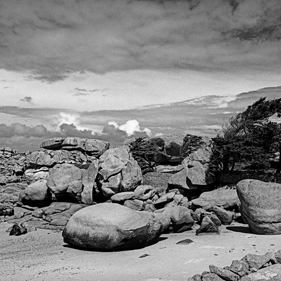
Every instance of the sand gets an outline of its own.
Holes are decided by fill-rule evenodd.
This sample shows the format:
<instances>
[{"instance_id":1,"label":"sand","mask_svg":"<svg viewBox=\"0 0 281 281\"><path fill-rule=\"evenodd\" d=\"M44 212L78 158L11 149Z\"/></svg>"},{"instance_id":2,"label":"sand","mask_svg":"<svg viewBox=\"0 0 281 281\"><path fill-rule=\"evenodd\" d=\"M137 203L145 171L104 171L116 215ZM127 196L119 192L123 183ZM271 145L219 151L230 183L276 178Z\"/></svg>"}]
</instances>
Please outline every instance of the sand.
<instances>
[{"instance_id":1,"label":"sand","mask_svg":"<svg viewBox=\"0 0 281 281\"><path fill-rule=\"evenodd\" d=\"M162 235L160 240L155 244L142 249L118 252L100 252L79 250L70 247L64 243L60 232L56 232L45 230L39 230L20 236L9 236L6 230L10 225L6 223L0 223L0 280L6 281L25 280L49 281L58 280L89 280L100 281L104 280L153 281L168 281L172 280L183 281L195 274L208 270L208 266L212 264L223 267L230 264L235 259L240 259L247 253L260 254L281 249L281 235L255 235L250 233L245 225L233 224L227 227L223 226L220 235L211 235L195 236L195 229L179 234L168 234ZM194 242L188 244L176 244L183 239L190 239Z\"/></svg>"}]
</instances>

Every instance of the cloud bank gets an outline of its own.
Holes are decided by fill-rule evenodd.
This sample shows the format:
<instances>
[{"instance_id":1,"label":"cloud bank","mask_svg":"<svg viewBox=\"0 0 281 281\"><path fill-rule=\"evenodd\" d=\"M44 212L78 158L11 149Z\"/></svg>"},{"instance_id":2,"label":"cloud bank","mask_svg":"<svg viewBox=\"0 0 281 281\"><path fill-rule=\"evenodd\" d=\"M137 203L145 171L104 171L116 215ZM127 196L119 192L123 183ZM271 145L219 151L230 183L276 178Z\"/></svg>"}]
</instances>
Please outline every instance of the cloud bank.
<instances>
[{"instance_id":1,"label":"cloud bank","mask_svg":"<svg viewBox=\"0 0 281 281\"><path fill-rule=\"evenodd\" d=\"M12 146L22 151L38 149L42 141L47 138L73 136L87 138L94 138L108 141L114 145L119 145L130 139L138 137L147 137L160 135L177 133L214 136L218 133L222 125L226 123L230 117L244 110L255 101L262 97L266 97L270 99L280 98L281 94L281 87L273 87L269 88L265 88L255 91L242 93L234 97L209 96L168 104L161 104L129 110L115 110L84 112L68 112L61 109L35 108L0 107L0 112L1 116L17 116L20 121L35 119L39 122L41 117L41 125L28 126L19 122L10 124L0 124L0 146Z\"/></svg>"},{"instance_id":2,"label":"cloud bank","mask_svg":"<svg viewBox=\"0 0 281 281\"><path fill-rule=\"evenodd\" d=\"M52 83L64 79L74 72L88 71L100 74L112 71L146 69L185 69L203 72L274 71L280 71L281 5L280 0L160 0L139 0L63 0L57 1L35 0L1 0L0 5L0 32L1 36L0 51L1 59L0 68L8 70L29 72L28 79L38 79Z\"/></svg>"}]
</instances>

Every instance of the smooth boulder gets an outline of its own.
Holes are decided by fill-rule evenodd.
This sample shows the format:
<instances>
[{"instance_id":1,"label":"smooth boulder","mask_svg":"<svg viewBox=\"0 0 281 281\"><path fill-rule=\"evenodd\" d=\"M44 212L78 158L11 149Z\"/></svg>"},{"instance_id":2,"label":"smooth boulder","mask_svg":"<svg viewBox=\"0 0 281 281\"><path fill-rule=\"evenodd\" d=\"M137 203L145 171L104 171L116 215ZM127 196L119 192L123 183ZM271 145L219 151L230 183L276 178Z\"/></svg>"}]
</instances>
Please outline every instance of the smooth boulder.
<instances>
[{"instance_id":1,"label":"smooth boulder","mask_svg":"<svg viewBox=\"0 0 281 281\"><path fill-rule=\"evenodd\" d=\"M157 241L158 238L168 226L170 222L170 219L167 220L162 214L156 214L149 212L141 211L136 211L121 205L113 203L102 203L96 205L90 206L78 211L71 217L63 231L62 235L65 243L78 247L91 250L108 251L123 250L127 250L145 247L150 244Z\"/></svg>"},{"instance_id":2,"label":"smooth boulder","mask_svg":"<svg viewBox=\"0 0 281 281\"><path fill-rule=\"evenodd\" d=\"M47 181L43 179L41 179L28 185L25 189L20 192L19 197L19 201L23 203L28 205L42 207L46 206L50 204L52 199L51 197L51 193L47 185Z\"/></svg>"},{"instance_id":3,"label":"smooth boulder","mask_svg":"<svg viewBox=\"0 0 281 281\"><path fill-rule=\"evenodd\" d=\"M243 220L248 223L251 232L258 234L281 234L281 184L268 182L264 182L257 180L249 179L240 181L237 185L237 193L239 198L241 202L240 210Z\"/></svg>"}]
</instances>

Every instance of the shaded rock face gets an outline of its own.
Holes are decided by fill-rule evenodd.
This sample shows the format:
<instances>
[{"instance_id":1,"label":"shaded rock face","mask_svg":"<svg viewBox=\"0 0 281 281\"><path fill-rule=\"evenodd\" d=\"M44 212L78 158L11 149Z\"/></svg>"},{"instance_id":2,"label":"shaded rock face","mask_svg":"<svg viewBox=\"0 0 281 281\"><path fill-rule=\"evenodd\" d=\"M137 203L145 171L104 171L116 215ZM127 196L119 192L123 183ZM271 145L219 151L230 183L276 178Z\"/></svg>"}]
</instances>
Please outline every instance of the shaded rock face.
<instances>
[{"instance_id":1,"label":"shaded rock face","mask_svg":"<svg viewBox=\"0 0 281 281\"><path fill-rule=\"evenodd\" d=\"M191 229L194 223L194 221L191 215L191 210L185 207L181 206L172 206L174 207L169 207L159 210L155 211L158 213L162 213L167 219L168 221L170 218L169 231L175 233L180 233Z\"/></svg>"},{"instance_id":2,"label":"shaded rock face","mask_svg":"<svg viewBox=\"0 0 281 281\"><path fill-rule=\"evenodd\" d=\"M115 194L119 192L126 191L133 191L142 181L142 173L140 168L136 160L134 160L127 146L126 146L116 148L107 150L99 159L99 164L98 181L101 187L102 192L104 196L108 198Z\"/></svg>"},{"instance_id":3,"label":"shaded rock face","mask_svg":"<svg viewBox=\"0 0 281 281\"><path fill-rule=\"evenodd\" d=\"M275 183L268 183L257 180L250 180L249 179L240 181L237 185L237 193L241 203L240 209L243 220L249 224L249 227L252 232L258 234L281 234L281 184Z\"/></svg>"},{"instance_id":4,"label":"shaded rock face","mask_svg":"<svg viewBox=\"0 0 281 281\"><path fill-rule=\"evenodd\" d=\"M4 186L0 186L0 203L14 204L14 203L18 202L20 192L26 188L28 184L24 183L9 183Z\"/></svg>"},{"instance_id":5,"label":"shaded rock face","mask_svg":"<svg viewBox=\"0 0 281 281\"><path fill-rule=\"evenodd\" d=\"M140 248L144 247L156 241L157 239L168 225L170 223L162 219L161 215L157 215L152 213L143 211L141 212L133 210L118 204L110 203L104 203L87 207L77 212L71 217L63 231L62 235L66 243L83 248L87 249L104 251L125 250Z\"/></svg>"},{"instance_id":6,"label":"shaded rock face","mask_svg":"<svg viewBox=\"0 0 281 281\"><path fill-rule=\"evenodd\" d=\"M183 169L177 173L173 174L169 180L169 185L177 187L184 190L194 189L196 190L210 185L214 183L215 179L210 170L210 164L212 153L212 144L209 138L201 138L199 143L194 147L188 150L186 146L184 149L185 152L182 152L183 155L187 155L182 162Z\"/></svg>"},{"instance_id":7,"label":"shaded rock face","mask_svg":"<svg viewBox=\"0 0 281 281\"><path fill-rule=\"evenodd\" d=\"M195 199L192 200L192 204L196 207L202 208L206 210L212 209L215 206L217 206L225 208L225 209L234 207L238 205L239 203L239 199L237 195L237 193L235 189L231 189L226 187L221 187L223 188L216 189L212 191L205 192L200 195L199 198Z\"/></svg>"},{"instance_id":8,"label":"shaded rock face","mask_svg":"<svg viewBox=\"0 0 281 281\"><path fill-rule=\"evenodd\" d=\"M38 169L29 169L25 170L24 174L27 182L30 183L34 182L38 180L44 179L47 180L49 176L49 169L46 167L42 167Z\"/></svg>"},{"instance_id":9,"label":"shaded rock face","mask_svg":"<svg viewBox=\"0 0 281 281\"><path fill-rule=\"evenodd\" d=\"M183 134L173 134L169 135L164 135L148 140L148 142L154 142L157 147L158 152L156 156L157 163L160 164L179 164L181 161L182 146L183 142L184 136Z\"/></svg>"},{"instance_id":10,"label":"shaded rock face","mask_svg":"<svg viewBox=\"0 0 281 281\"><path fill-rule=\"evenodd\" d=\"M281 280L281 264L276 264L271 266L263 268L254 273L250 273L249 275L244 276L239 280L244 281L277 281Z\"/></svg>"},{"instance_id":11,"label":"shaded rock face","mask_svg":"<svg viewBox=\"0 0 281 281\"><path fill-rule=\"evenodd\" d=\"M47 185L55 196L59 199L63 198L67 195L74 198L78 201L82 200L81 199L81 194L83 189L82 185L82 181L83 171L77 167L71 164L56 164L50 171L50 175L47 182Z\"/></svg>"},{"instance_id":12,"label":"shaded rock face","mask_svg":"<svg viewBox=\"0 0 281 281\"><path fill-rule=\"evenodd\" d=\"M14 213L14 209L11 205L5 204L0 203L0 216L12 216Z\"/></svg>"},{"instance_id":13,"label":"shaded rock face","mask_svg":"<svg viewBox=\"0 0 281 281\"><path fill-rule=\"evenodd\" d=\"M26 163L26 157L27 153L19 153L15 150L10 148L11 147L0 147L0 185L4 185L10 183L19 182L23 180L22 177L25 169Z\"/></svg>"},{"instance_id":14,"label":"shaded rock face","mask_svg":"<svg viewBox=\"0 0 281 281\"><path fill-rule=\"evenodd\" d=\"M89 162L90 158L89 160L87 156L80 151L75 151L57 150L51 151L53 150L37 150L39 151L32 152L27 158L27 166L33 168L33 167L37 168L44 167L52 167L57 164L64 163L74 163L81 164Z\"/></svg>"}]
</instances>

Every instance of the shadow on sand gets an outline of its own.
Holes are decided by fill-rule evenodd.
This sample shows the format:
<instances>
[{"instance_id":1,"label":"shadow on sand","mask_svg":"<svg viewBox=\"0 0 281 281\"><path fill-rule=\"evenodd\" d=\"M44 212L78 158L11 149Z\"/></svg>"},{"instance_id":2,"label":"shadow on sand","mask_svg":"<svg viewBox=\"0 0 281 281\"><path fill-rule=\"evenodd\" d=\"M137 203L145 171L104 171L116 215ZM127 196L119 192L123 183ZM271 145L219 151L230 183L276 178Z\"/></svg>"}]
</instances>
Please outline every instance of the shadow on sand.
<instances>
[{"instance_id":1,"label":"shadow on sand","mask_svg":"<svg viewBox=\"0 0 281 281\"><path fill-rule=\"evenodd\" d=\"M230 231L244 233L251 233L249 228L248 225L244 225L246 226L227 226L226 229Z\"/></svg>"},{"instance_id":2,"label":"shadow on sand","mask_svg":"<svg viewBox=\"0 0 281 281\"><path fill-rule=\"evenodd\" d=\"M95 252L113 252L130 251L137 250L145 248L145 247L153 245L158 243L169 238L165 237L159 237L157 240L152 243L148 244L144 247L137 247L133 249L125 249L107 250L103 250L84 248L78 246L65 243L63 246L63 247L68 248L70 248L84 251Z\"/></svg>"}]
</instances>

